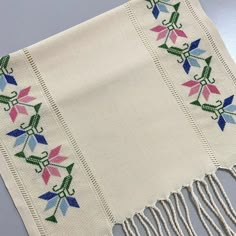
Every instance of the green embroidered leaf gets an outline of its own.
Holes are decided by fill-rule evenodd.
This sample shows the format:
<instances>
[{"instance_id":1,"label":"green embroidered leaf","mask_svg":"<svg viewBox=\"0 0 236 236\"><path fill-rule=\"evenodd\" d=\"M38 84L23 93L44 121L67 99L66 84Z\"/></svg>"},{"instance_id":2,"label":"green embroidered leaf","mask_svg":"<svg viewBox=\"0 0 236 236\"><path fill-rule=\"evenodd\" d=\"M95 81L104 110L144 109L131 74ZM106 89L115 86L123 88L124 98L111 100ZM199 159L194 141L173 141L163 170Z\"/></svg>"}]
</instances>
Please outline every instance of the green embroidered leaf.
<instances>
[{"instance_id":1,"label":"green embroidered leaf","mask_svg":"<svg viewBox=\"0 0 236 236\"><path fill-rule=\"evenodd\" d=\"M36 105L35 104L34 108L36 112L37 113L38 113L42 104L43 103L40 103Z\"/></svg>"},{"instance_id":2,"label":"green embroidered leaf","mask_svg":"<svg viewBox=\"0 0 236 236\"><path fill-rule=\"evenodd\" d=\"M58 223L56 217L53 215L45 219L46 220L54 223Z\"/></svg>"},{"instance_id":3,"label":"green embroidered leaf","mask_svg":"<svg viewBox=\"0 0 236 236\"><path fill-rule=\"evenodd\" d=\"M9 62L10 56L8 55L6 56L5 56L1 58L0 59L0 67L6 69Z\"/></svg>"},{"instance_id":4,"label":"green embroidered leaf","mask_svg":"<svg viewBox=\"0 0 236 236\"><path fill-rule=\"evenodd\" d=\"M206 65L210 65L212 58L212 56L211 56L207 58L206 57L205 62L208 64Z\"/></svg>"},{"instance_id":5,"label":"green embroidered leaf","mask_svg":"<svg viewBox=\"0 0 236 236\"><path fill-rule=\"evenodd\" d=\"M75 163L72 164L67 167L66 168L67 172L70 174L71 174L74 164Z\"/></svg>"},{"instance_id":6,"label":"green embroidered leaf","mask_svg":"<svg viewBox=\"0 0 236 236\"><path fill-rule=\"evenodd\" d=\"M26 157L23 151L20 152L15 154L16 157L25 158L26 158Z\"/></svg>"},{"instance_id":7,"label":"green embroidered leaf","mask_svg":"<svg viewBox=\"0 0 236 236\"><path fill-rule=\"evenodd\" d=\"M180 4L181 3L178 3L173 6L176 11L178 11Z\"/></svg>"},{"instance_id":8,"label":"green embroidered leaf","mask_svg":"<svg viewBox=\"0 0 236 236\"><path fill-rule=\"evenodd\" d=\"M197 100L195 101L190 103L190 104L198 106L201 106L201 103Z\"/></svg>"},{"instance_id":9,"label":"green embroidered leaf","mask_svg":"<svg viewBox=\"0 0 236 236\"><path fill-rule=\"evenodd\" d=\"M163 44L159 46L159 48L168 49L168 46L165 44Z\"/></svg>"},{"instance_id":10,"label":"green embroidered leaf","mask_svg":"<svg viewBox=\"0 0 236 236\"><path fill-rule=\"evenodd\" d=\"M5 95L0 95L0 103L7 104L8 104L9 100L10 102L10 97L4 96Z\"/></svg>"}]
</instances>

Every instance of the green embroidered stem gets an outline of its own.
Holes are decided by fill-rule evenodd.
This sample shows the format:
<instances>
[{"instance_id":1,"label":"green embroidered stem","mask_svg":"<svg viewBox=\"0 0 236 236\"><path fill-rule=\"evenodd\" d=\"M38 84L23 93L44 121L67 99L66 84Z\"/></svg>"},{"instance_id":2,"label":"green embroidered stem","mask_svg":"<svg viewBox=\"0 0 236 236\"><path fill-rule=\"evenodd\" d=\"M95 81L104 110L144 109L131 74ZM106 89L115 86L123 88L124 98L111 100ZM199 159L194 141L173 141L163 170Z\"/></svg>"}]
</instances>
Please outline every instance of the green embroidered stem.
<instances>
[{"instance_id":1,"label":"green embroidered stem","mask_svg":"<svg viewBox=\"0 0 236 236\"><path fill-rule=\"evenodd\" d=\"M197 101L199 101L201 94L202 94L203 86L201 86L200 90L197 97Z\"/></svg>"},{"instance_id":2,"label":"green embroidered stem","mask_svg":"<svg viewBox=\"0 0 236 236\"><path fill-rule=\"evenodd\" d=\"M8 55L6 56L5 56L1 58L0 59L0 69L3 74L9 74L13 73L13 69L11 67L9 71L8 65L10 58L10 56Z\"/></svg>"},{"instance_id":3,"label":"green embroidered stem","mask_svg":"<svg viewBox=\"0 0 236 236\"><path fill-rule=\"evenodd\" d=\"M170 35L171 31L168 31L166 38L164 42L165 46L166 45Z\"/></svg>"},{"instance_id":4,"label":"green embroidered stem","mask_svg":"<svg viewBox=\"0 0 236 236\"><path fill-rule=\"evenodd\" d=\"M11 98L7 96L1 95L0 96L0 103L4 104L8 104Z\"/></svg>"},{"instance_id":5,"label":"green embroidered stem","mask_svg":"<svg viewBox=\"0 0 236 236\"><path fill-rule=\"evenodd\" d=\"M58 223L56 218L56 214L62 199L63 198L59 198L57 204L53 213L50 217L49 217L44 220L50 221L54 223Z\"/></svg>"},{"instance_id":6,"label":"green embroidered stem","mask_svg":"<svg viewBox=\"0 0 236 236\"><path fill-rule=\"evenodd\" d=\"M8 64L10 59L10 56L8 55L5 56L0 59L0 65L1 69L7 69Z\"/></svg>"},{"instance_id":7,"label":"green embroidered stem","mask_svg":"<svg viewBox=\"0 0 236 236\"><path fill-rule=\"evenodd\" d=\"M191 57L201 60L205 61L205 58L199 57L191 54Z\"/></svg>"},{"instance_id":8,"label":"green embroidered stem","mask_svg":"<svg viewBox=\"0 0 236 236\"><path fill-rule=\"evenodd\" d=\"M209 112L214 113L217 111L217 106L209 104L203 104L202 106L202 110Z\"/></svg>"},{"instance_id":9,"label":"green embroidered stem","mask_svg":"<svg viewBox=\"0 0 236 236\"><path fill-rule=\"evenodd\" d=\"M231 112L224 110L224 113L227 114L231 115L236 116L236 113Z\"/></svg>"},{"instance_id":10,"label":"green embroidered stem","mask_svg":"<svg viewBox=\"0 0 236 236\"><path fill-rule=\"evenodd\" d=\"M30 136L27 136L27 137L24 143L23 147L21 151L22 152L24 153L26 146L28 142Z\"/></svg>"},{"instance_id":11,"label":"green embroidered stem","mask_svg":"<svg viewBox=\"0 0 236 236\"><path fill-rule=\"evenodd\" d=\"M26 103L18 102L18 104L29 107L34 108L36 106L32 105Z\"/></svg>"}]
</instances>

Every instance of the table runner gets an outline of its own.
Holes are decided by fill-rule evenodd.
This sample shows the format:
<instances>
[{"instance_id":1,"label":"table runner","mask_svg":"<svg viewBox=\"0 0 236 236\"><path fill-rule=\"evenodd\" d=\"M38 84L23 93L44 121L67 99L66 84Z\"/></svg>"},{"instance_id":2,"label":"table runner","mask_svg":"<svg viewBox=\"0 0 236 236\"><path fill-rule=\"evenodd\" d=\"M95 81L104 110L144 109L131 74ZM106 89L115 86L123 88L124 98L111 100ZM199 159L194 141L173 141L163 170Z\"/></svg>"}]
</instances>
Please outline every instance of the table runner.
<instances>
[{"instance_id":1,"label":"table runner","mask_svg":"<svg viewBox=\"0 0 236 236\"><path fill-rule=\"evenodd\" d=\"M189 210L182 192L183 188L187 189L208 235L235 235L234 229L228 221L236 223L236 215L228 196L215 173L217 169L225 169L235 177L235 152L234 137L236 129L236 104L234 100L236 80L235 66L214 26L205 14L197 0L132 0L125 4L95 18L36 44L1 58L0 93L1 117L0 158L0 172L30 235L64 235L101 236L112 235L112 229L115 224L122 224L125 235L141 235L137 226L138 220L149 235L170 235L169 226L176 235L184 235L177 217L181 219L188 235L197 235L188 214ZM202 205L200 197L213 213L222 227L216 225L215 221ZM145 208L150 210L156 221L157 229L144 213ZM160 203L168 216L168 222L163 216L156 202ZM225 214L219 208L216 201L220 203Z\"/></svg>"}]
</instances>

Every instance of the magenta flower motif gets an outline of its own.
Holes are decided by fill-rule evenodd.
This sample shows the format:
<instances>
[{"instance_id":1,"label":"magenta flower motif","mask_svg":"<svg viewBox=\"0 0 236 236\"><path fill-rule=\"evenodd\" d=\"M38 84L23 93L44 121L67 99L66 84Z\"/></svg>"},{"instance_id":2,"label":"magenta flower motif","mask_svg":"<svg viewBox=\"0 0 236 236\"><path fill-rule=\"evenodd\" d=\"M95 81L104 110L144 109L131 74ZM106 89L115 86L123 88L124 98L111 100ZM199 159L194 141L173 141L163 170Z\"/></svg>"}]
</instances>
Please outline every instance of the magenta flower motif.
<instances>
[{"instance_id":1,"label":"magenta flower motif","mask_svg":"<svg viewBox=\"0 0 236 236\"><path fill-rule=\"evenodd\" d=\"M12 105L12 109L11 107L9 114L11 118L11 119L14 123L16 119L18 115L19 114L28 115L28 114L27 110L25 106L30 102L34 100L35 98L31 96L28 96L29 92L31 88L32 87L29 87L22 89L19 93L17 97L12 101L11 100Z\"/></svg>"},{"instance_id":2,"label":"magenta flower motif","mask_svg":"<svg viewBox=\"0 0 236 236\"><path fill-rule=\"evenodd\" d=\"M151 29L153 32L157 32L158 33L157 40L157 41L162 39L168 37L168 34L170 34L169 37L174 44L175 44L178 37L182 37L187 38L187 36L184 32L183 30L177 29L176 29L172 26L166 27L168 26L159 25Z\"/></svg>"},{"instance_id":3,"label":"magenta flower motif","mask_svg":"<svg viewBox=\"0 0 236 236\"><path fill-rule=\"evenodd\" d=\"M43 162L44 168L42 173L42 177L45 183L46 184L47 184L51 176L61 177L60 173L57 167L62 168L64 167L57 164L59 164L68 158L63 156L62 157L59 153L61 148L61 146L59 146L51 150L48 156L48 159Z\"/></svg>"},{"instance_id":4,"label":"magenta flower motif","mask_svg":"<svg viewBox=\"0 0 236 236\"><path fill-rule=\"evenodd\" d=\"M211 93L216 94L220 94L220 92L216 86L215 85L206 83L205 80L199 81L194 80L190 80L182 84L182 85L190 88L189 96L193 96L191 95L202 93L202 94L206 101L208 101L209 97Z\"/></svg>"}]
</instances>

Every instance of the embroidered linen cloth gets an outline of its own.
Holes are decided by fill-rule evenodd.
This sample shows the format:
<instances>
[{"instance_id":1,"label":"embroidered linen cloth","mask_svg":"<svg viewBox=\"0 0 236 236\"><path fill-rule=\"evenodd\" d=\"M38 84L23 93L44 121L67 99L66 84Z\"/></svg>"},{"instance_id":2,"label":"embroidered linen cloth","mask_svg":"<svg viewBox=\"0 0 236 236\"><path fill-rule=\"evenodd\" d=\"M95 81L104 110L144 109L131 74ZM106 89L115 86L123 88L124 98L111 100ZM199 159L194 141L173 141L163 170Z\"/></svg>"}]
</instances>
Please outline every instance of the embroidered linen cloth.
<instances>
[{"instance_id":1,"label":"embroidered linen cloth","mask_svg":"<svg viewBox=\"0 0 236 236\"><path fill-rule=\"evenodd\" d=\"M149 234L161 235L168 234L168 226L155 203L162 202L174 231L178 235L183 235L175 218L176 214L182 215L188 235L196 235L188 216L188 211L180 189L186 186L195 204L201 219L209 235L222 232L218 235L234 235L234 231L215 205L208 191L204 176L207 175L212 188L223 193L219 200L228 216L235 223L235 212L214 172L221 167L227 169L233 174L233 166L235 162L236 106L235 94L236 76L235 66L213 25L202 10L198 0L133 0L102 15L29 47L11 54L0 59L1 72L0 79L1 130L0 145L1 154L0 163L1 174L30 235L54 235L105 236L112 235L112 228L117 223L122 224L126 235L140 235L133 217L137 217ZM208 227L205 223L207 214L202 207L193 187L196 182L205 188L206 201L224 227ZM143 212L145 207L149 208L156 218L158 227L154 228ZM168 199L172 196L185 207L185 211L176 209L174 203Z\"/></svg>"}]
</instances>

